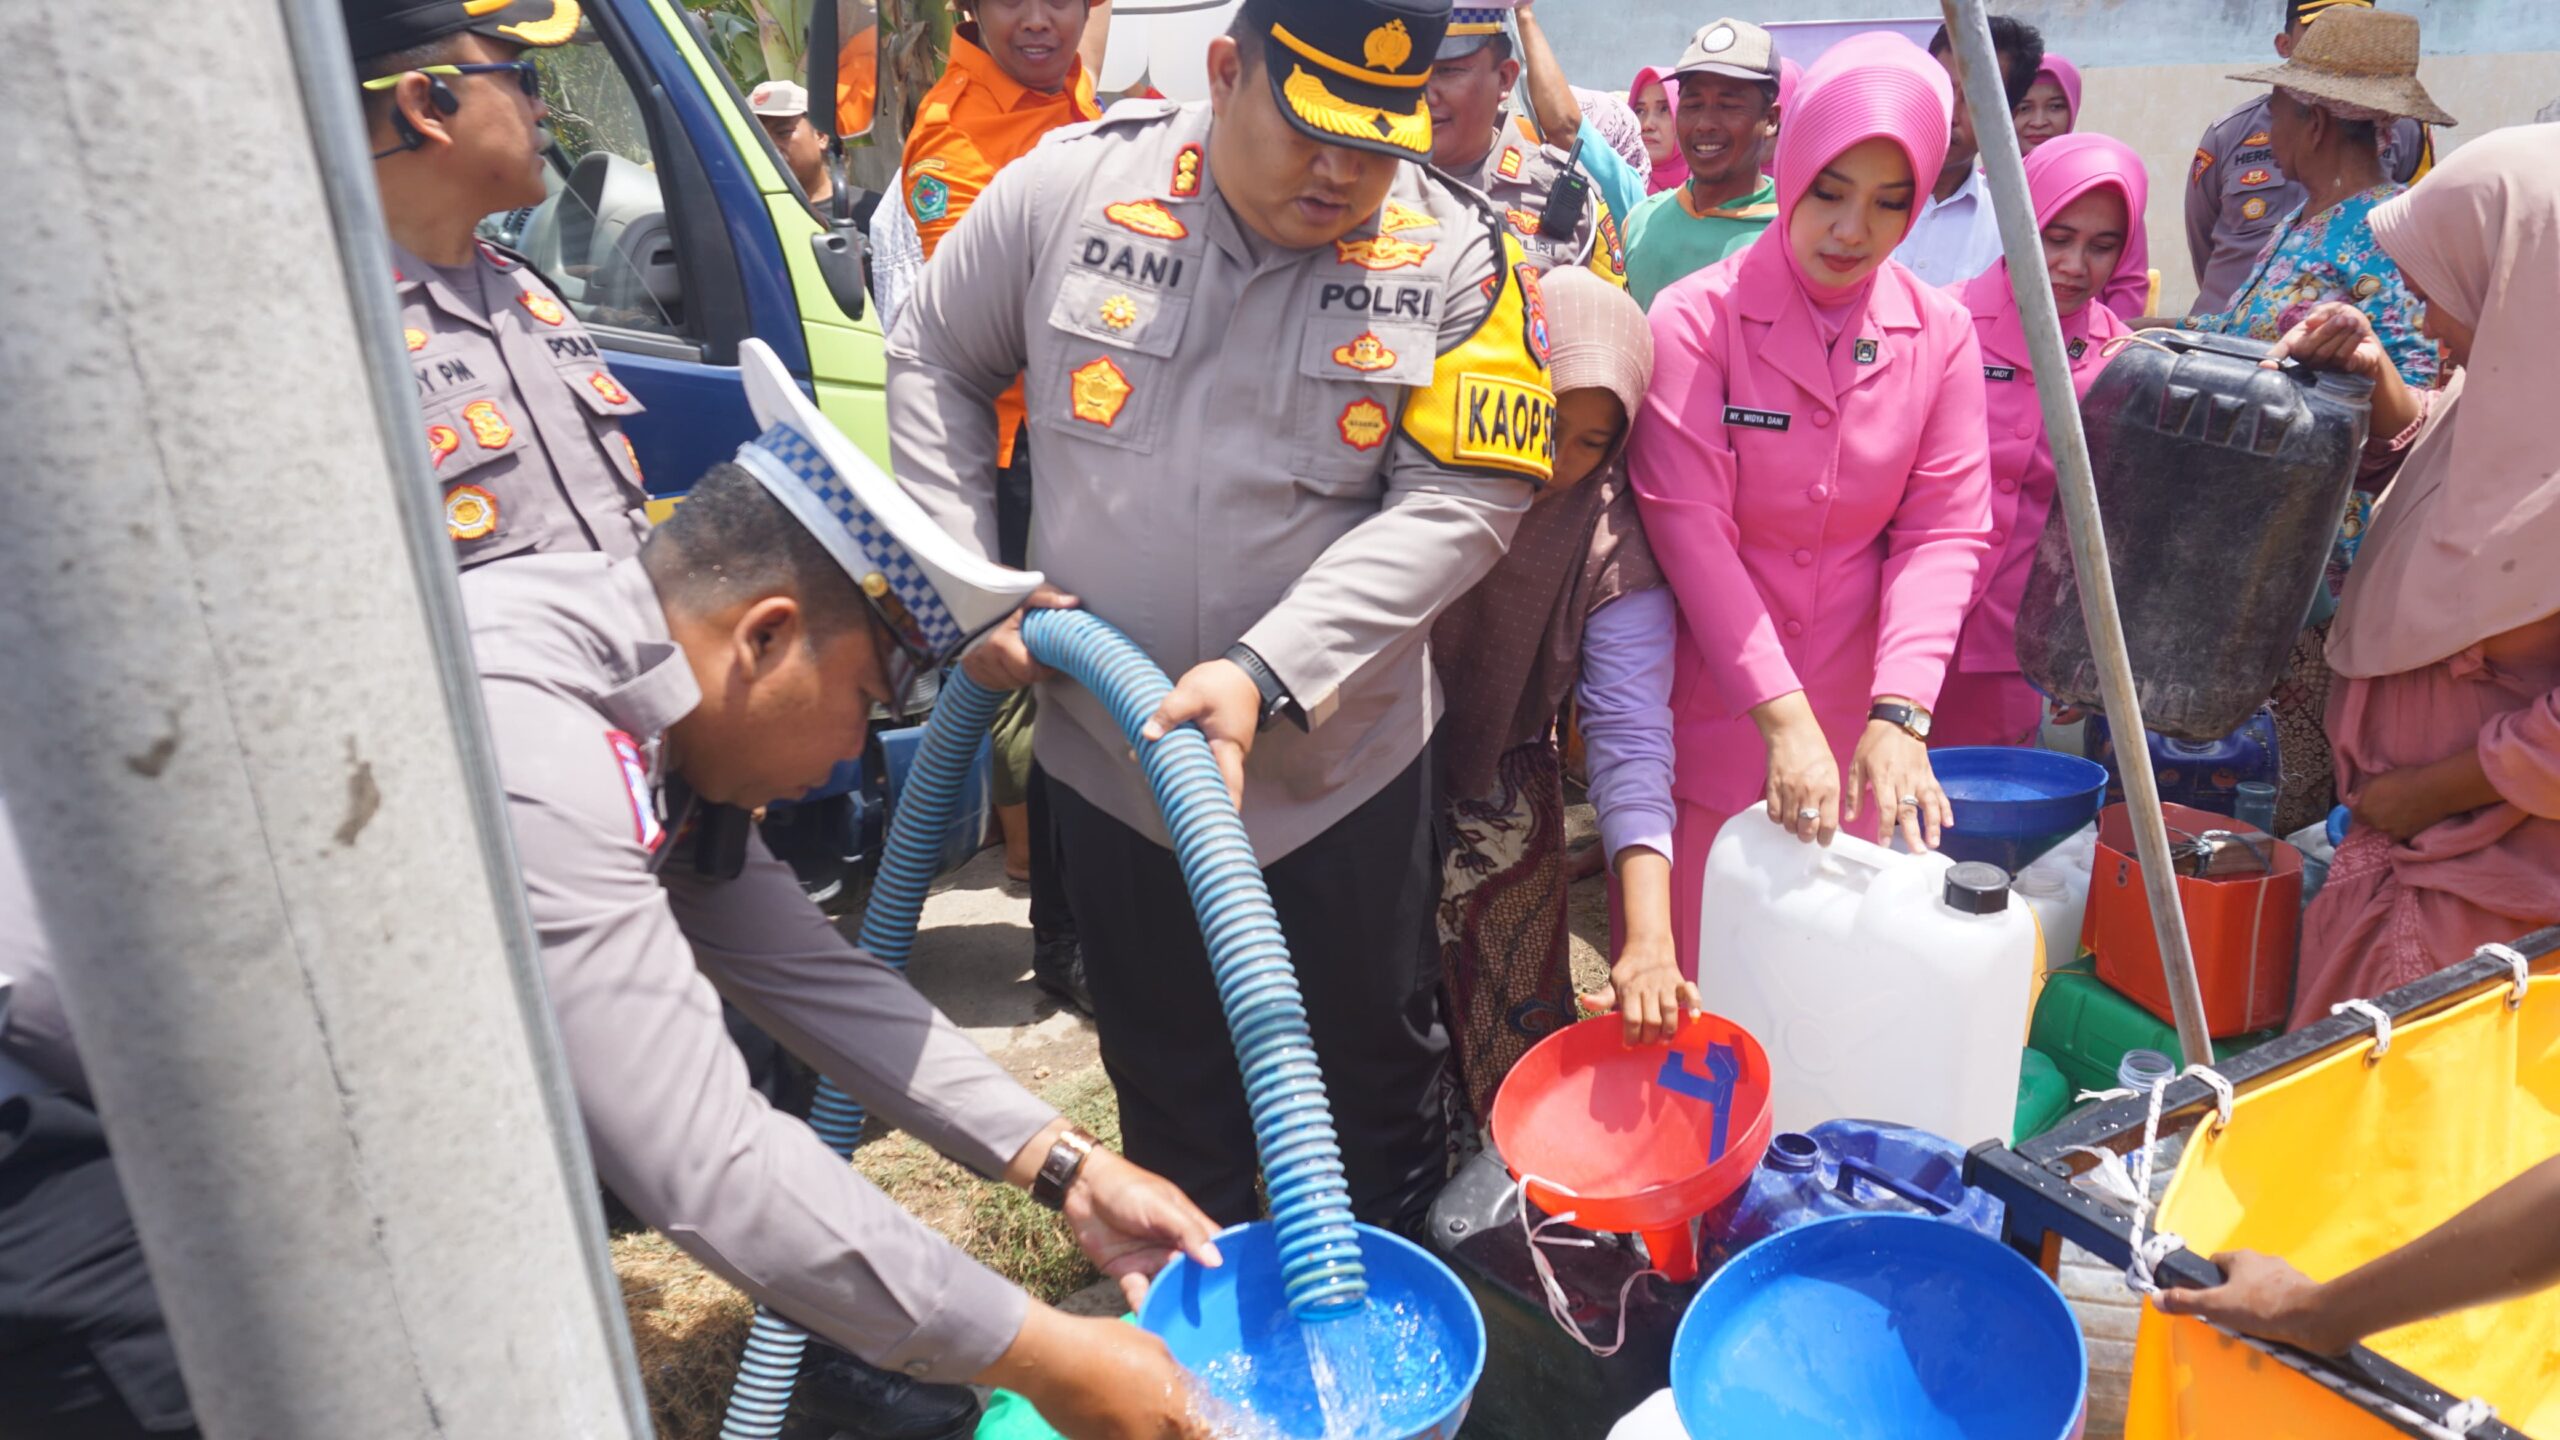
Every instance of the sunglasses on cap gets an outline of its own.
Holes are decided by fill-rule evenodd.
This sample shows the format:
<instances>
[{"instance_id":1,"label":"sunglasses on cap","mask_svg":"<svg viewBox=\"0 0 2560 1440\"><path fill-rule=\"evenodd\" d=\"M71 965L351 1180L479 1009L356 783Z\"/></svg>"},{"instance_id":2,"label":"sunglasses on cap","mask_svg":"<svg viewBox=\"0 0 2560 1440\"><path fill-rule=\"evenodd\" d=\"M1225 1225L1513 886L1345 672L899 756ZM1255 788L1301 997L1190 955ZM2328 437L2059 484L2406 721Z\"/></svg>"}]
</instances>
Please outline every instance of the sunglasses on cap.
<instances>
[{"instance_id":1,"label":"sunglasses on cap","mask_svg":"<svg viewBox=\"0 0 2560 1440\"><path fill-rule=\"evenodd\" d=\"M937 670L952 657L936 654L925 641L920 627L882 575L875 571L858 583L856 588L878 630L886 633L892 643L881 652L881 662L888 693L883 702L893 719L902 724L908 719L908 698L915 690L919 677Z\"/></svg>"},{"instance_id":2,"label":"sunglasses on cap","mask_svg":"<svg viewBox=\"0 0 2560 1440\"><path fill-rule=\"evenodd\" d=\"M459 76L484 73L515 72L521 92L528 97L539 97L542 73L531 58L520 58L509 62L449 63L428 65L362 82L362 89L371 93L392 90L407 74L420 74L435 77Z\"/></svg>"}]
</instances>

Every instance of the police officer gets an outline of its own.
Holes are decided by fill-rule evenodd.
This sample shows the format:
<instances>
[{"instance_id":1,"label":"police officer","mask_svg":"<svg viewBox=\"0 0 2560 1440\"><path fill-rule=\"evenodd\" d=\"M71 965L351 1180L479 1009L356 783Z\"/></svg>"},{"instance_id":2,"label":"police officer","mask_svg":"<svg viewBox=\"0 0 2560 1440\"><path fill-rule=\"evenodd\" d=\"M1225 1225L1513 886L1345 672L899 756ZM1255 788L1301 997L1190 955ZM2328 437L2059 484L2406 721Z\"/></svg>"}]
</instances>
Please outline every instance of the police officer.
<instances>
[{"instance_id":1,"label":"police officer","mask_svg":"<svg viewBox=\"0 0 2560 1440\"><path fill-rule=\"evenodd\" d=\"M2304 202L2306 190L2276 167L2272 147L2269 90L2225 115L2202 134L2194 159L2185 204L2190 255L2200 289L2190 315L2208 315L2227 310L2282 217ZM2397 183L2412 183L2433 165L2432 140L2424 124L2404 117L2383 130L2382 167L2386 176ZM2277 0L2283 7L2283 29L2274 42L2277 53L2288 60L2305 29L2328 11L2342 7L2373 9L2373 0Z\"/></svg>"},{"instance_id":2,"label":"police officer","mask_svg":"<svg viewBox=\"0 0 2560 1440\"><path fill-rule=\"evenodd\" d=\"M644 407L618 379L576 315L522 259L476 236L484 216L543 202L547 114L530 50L567 43L581 24L578 0L343 0L391 246L405 341L416 379L425 445L459 563L466 568L506 556L540 551L597 550L616 557L634 554L647 528L640 464L621 426Z\"/></svg>"},{"instance_id":3,"label":"police officer","mask_svg":"<svg viewBox=\"0 0 2560 1440\"><path fill-rule=\"evenodd\" d=\"M1178 679L1152 726L1199 722L1236 790L1304 987L1358 1213L1373 1224L1418 1219L1445 1170L1439 1087L1447 1049L1428 962L1437 880L1426 792L1428 738L1440 705L1423 643L1432 616L1491 566L1552 462L1544 327L1527 258L1462 187L1416 163L1432 145L1422 91L1448 15L1446 0L1247 0L1226 35L1210 42L1207 103L1123 102L1094 125L1063 131L997 175L927 268L890 341L889 420L899 476L924 507L979 554L996 553L996 436L989 404L1021 372L1039 456L1030 559ZM1222 1223L1256 1214L1254 1149L1244 1097L1197 927L1156 806L1109 712L1079 686L1043 684L1034 748L1048 774L1105 1062L1117 1087L1131 1158L1171 1177ZM1002 689L1042 678L1010 628L992 638L970 673Z\"/></svg>"},{"instance_id":4,"label":"police officer","mask_svg":"<svg viewBox=\"0 0 2560 1440\"><path fill-rule=\"evenodd\" d=\"M1160 1342L1123 1323L1061 1315L982 1267L908 1215L752 1089L720 1017L724 995L869 1107L983 1176L1001 1177L1062 1210L1088 1257L1132 1292L1178 1250L1215 1264L1214 1226L1172 1186L1111 1153L1025 1092L900 976L847 944L749 828L721 818L808 788L862 744L871 707L1010 610L1037 578L967 556L827 423L758 341L741 353L762 436L708 475L637 556L537 555L463 577L475 653L553 1011L599 1175L633 1211L753 1297L871 1361L919 1380L996 1384L1022 1392L1070 1440L1198 1437L1180 1372ZM77 1141L79 1069L51 993L49 959L0 944L38 1003L10 1016L6 1047L74 1099L52 1096L55 1135ZM120 1268L76 1271L56 1250L50 1331L96 1347L135 1304L130 1285L97 1286L94 1276L140 1277L139 1255L115 1251ZM32 1255L5 1243L23 1222L17 1172L0 1171L0 1298ZM57 1210L40 1219L87 1242L100 1227L93 1211ZM0 1105L0 1162L8 1152L18 1100ZM19 1395L0 1408L0 1435L12 1435ZM19 1337L0 1326L0 1362Z\"/></svg>"},{"instance_id":5,"label":"police officer","mask_svg":"<svg viewBox=\"0 0 2560 1440\"><path fill-rule=\"evenodd\" d=\"M1619 218L1610 212L1599 189L1562 148L1542 142L1508 103L1521 68L1504 20L1508 9L1459 7L1439 48L1427 93L1433 128L1432 164L1480 190L1541 271L1559 264L1585 264L1614 283L1624 285L1624 247ZM1545 219L1549 206L1559 202L1577 208L1579 219L1570 226Z\"/></svg>"}]
</instances>

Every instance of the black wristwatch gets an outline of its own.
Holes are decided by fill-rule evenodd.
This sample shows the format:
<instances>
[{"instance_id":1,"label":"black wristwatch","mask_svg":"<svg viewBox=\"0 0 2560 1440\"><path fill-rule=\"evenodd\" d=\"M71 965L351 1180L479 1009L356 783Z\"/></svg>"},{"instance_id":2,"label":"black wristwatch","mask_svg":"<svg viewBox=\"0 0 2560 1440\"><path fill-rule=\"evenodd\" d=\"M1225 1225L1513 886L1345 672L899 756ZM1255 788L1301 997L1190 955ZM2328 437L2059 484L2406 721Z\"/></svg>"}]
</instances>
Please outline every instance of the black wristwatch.
<instances>
[{"instance_id":1,"label":"black wristwatch","mask_svg":"<svg viewBox=\"0 0 2560 1440\"><path fill-rule=\"evenodd\" d=\"M1099 1143L1098 1139L1079 1126L1072 1126L1054 1142L1033 1181L1031 1193L1036 1201L1054 1211L1062 1209L1067 1195Z\"/></svg>"},{"instance_id":2,"label":"black wristwatch","mask_svg":"<svg viewBox=\"0 0 2560 1440\"><path fill-rule=\"evenodd\" d=\"M1267 729L1277 720L1286 718L1303 730L1307 727L1304 713L1284 684L1259 655L1246 645L1238 643L1228 649L1222 657L1239 666L1253 679L1260 696L1259 729Z\"/></svg>"},{"instance_id":3,"label":"black wristwatch","mask_svg":"<svg viewBox=\"0 0 2560 1440\"><path fill-rule=\"evenodd\" d=\"M1870 710L1869 719L1894 725L1925 744L1929 737L1931 722L1930 713L1914 705L1889 702L1877 702Z\"/></svg>"}]
</instances>

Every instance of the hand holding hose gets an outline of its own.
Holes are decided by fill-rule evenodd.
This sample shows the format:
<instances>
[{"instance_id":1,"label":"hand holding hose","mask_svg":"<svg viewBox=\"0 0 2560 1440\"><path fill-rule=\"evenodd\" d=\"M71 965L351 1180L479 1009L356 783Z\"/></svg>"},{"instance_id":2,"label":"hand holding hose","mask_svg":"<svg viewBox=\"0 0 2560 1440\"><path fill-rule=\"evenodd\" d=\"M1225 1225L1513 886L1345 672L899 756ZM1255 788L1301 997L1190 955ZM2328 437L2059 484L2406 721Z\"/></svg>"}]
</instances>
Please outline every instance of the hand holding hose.
<instances>
[{"instance_id":1,"label":"hand holding hose","mask_svg":"<svg viewBox=\"0 0 2560 1440\"><path fill-rule=\"evenodd\" d=\"M1156 741L1185 723L1196 723L1206 739L1234 804L1241 810L1244 802L1245 766L1260 726L1261 692L1251 676L1236 663L1221 657L1195 666L1183 675L1140 731L1144 740Z\"/></svg>"},{"instance_id":2,"label":"hand holding hose","mask_svg":"<svg viewBox=\"0 0 2560 1440\"><path fill-rule=\"evenodd\" d=\"M963 671L975 682L999 693L1023 689L1056 673L1032 658L1021 636L1022 612L1033 609L1080 609L1080 599L1043 583L1026 599L1021 609L1000 623L965 654L961 662Z\"/></svg>"}]
</instances>

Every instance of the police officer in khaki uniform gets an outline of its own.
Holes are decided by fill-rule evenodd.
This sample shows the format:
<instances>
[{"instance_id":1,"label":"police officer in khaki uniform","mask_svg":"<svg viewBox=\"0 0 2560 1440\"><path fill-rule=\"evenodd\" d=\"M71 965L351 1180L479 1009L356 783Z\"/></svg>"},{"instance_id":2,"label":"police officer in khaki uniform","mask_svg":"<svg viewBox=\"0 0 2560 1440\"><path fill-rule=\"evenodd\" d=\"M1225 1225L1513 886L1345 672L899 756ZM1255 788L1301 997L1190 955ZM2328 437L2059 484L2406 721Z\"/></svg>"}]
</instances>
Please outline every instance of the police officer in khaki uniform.
<instances>
[{"instance_id":1,"label":"police officer in khaki uniform","mask_svg":"<svg viewBox=\"0 0 2560 1440\"><path fill-rule=\"evenodd\" d=\"M1445 0L1247 0L1228 34L1211 42L1207 103L1125 102L1094 124L1066 129L997 175L927 268L890 341L889 426L900 479L926 509L981 555L997 553L993 402L1019 372L1039 456L1030 561L1139 646L1178 683L1151 725L1199 722L1236 790L1297 966L1361 1218L1388 1225L1419 1218L1446 1167L1439 1087L1447 1050L1429 962L1437 877L1428 806L1428 740L1441 704L1424 648L1431 619L1493 564L1552 461L1552 413L1533 267L1463 188L1415 163L1431 146L1422 90L1448 14ZM1222 1223L1256 1214L1254 1147L1243 1092L1197 926L1154 802L1111 716L1080 686L1043 683L1034 748L1049 776L1104 1057L1117 1088L1131 1158L1170 1177ZM1007 630L972 658L971 674L1002 689L1043 677Z\"/></svg>"},{"instance_id":2,"label":"police officer in khaki uniform","mask_svg":"<svg viewBox=\"0 0 2560 1440\"><path fill-rule=\"evenodd\" d=\"M2225 115L2202 134L2190 172L2185 209L2190 255L2201 290L2189 314L2208 315L2228 309L2281 219L2306 200L2305 188L2283 174L2273 159L2269 90ZM2396 183L2413 183L2433 165L2432 139L2425 125L2404 117L2383 130L2382 171ZM2278 55L2289 59L2306 27L2335 7L2372 9L2372 0L2282 0L2284 28L2274 44Z\"/></svg>"},{"instance_id":3,"label":"police officer in khaki uniform","mask_svg":"<svg viewBox=\"0 0 2560 1440\"><path fill-rule=\"evenodd\" d=\"M1621 219L1611 213L1600 191L1562 148L1541 142L1525 117L1515 114L1508 102L1521 67L1506 22L1507 8L1458 7L1439 49L1427 95L1434 126L1432 164L1483 192L1507 228L1540 269L1581 263L1623 287L1625 263ZM1579 219L1570 226L1547 220L1549 206L1561 203L1578 210Z\"/></svg>"},{"instance_id":4,"label":"police officer in khaki uniform","mask_svg":"<svg viewBox=\"0 0 2560 1440\"><path fill-rule=\"evenodd\" d=\"M1196 1440L1181 1373L1159 1341L1119 1322L1063 1316L976 1263L909 1215L753 1089L720 1017L725 996L872 1110L982 1175L1007 1179L1062 1210L1086 1254L1133 1293L1178 1250L1215 1264L1212 1223L1169 1184L1103 1149L1017 1085L899 975L847 944L749 828L721 829L714 817L805 790L862 745L868 716L917 665L939 663L1009 611L1040 577L980 562L947 537L819 415L764 346L749 340L741 358L762 435L709 475L636 557L575 553L528 557L463 577L472 640L553 1011L599 1175L633 1211L732 1283L819 1335L906 1376L1017 1389L1065 1436ZM46 1118L65 1137L88 1111L40 938L0 872L0 955L26 986L0 1047L60 1089ZM105 1268L103 1254L79 1250L40 1314L79 1336L68 1298ZM49 1219L55 1235L93 1233L96 1203ZM88 1305L123 1320L134 1297L129 1285L88 1296ZM17 1231L16 1184L0 1187L0 1242ZM0 1243L0 1293L28 1257ZM118 1251L119 1274L139 1277L139 1254Z\"/></svg>"},{"instance_id":5,"label":"police officer in khaki uniform","mask_svg":"<svg viewBox=\"0 0 2560 1440\"><path fill-rule=\"evenodd\" d=\"M613 374L597 344L555 292L520 259L476 237L475 225L488 214L542 202L546 114L530 49L567 43L581 22L577 0L344 0L393 256L404 335L416 381L428 462L444 496L446 522L462 567L532 551L595 550L617 557L634 553L647 528L640 466L621 423L644 408Z\"/></svg>"}]
</instances>

